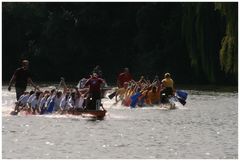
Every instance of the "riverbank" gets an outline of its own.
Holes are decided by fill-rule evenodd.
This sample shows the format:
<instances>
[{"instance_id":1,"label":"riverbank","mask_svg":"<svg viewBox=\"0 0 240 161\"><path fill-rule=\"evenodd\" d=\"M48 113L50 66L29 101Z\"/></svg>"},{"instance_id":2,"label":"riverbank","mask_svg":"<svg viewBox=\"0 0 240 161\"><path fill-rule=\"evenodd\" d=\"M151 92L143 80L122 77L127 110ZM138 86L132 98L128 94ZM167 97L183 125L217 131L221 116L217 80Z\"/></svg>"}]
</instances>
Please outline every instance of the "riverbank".
<instances>
[{"instance_id":1,"label":"riverbank","mask_svg":"<svg viewBox=\"0 0 240 161\"><path fill-rule=\"evenodd\" d=\"M238 86L219 85L199 85L195 84L191 85L181 84L177 84L176 87L177 89L190 90L206 91L223 92L238 92ZM35 82L36 84L37 85L41 87L56 86L56 88L59 84L59 82ZM67 86L73 87L77 85L78 83L78 81L74 82L68 82L66 81ZM8 84L8 82L3 82L2 86L7 86ZM115 87L115 84L108 84L109 87Z\"/></svg>"}]
</instances>

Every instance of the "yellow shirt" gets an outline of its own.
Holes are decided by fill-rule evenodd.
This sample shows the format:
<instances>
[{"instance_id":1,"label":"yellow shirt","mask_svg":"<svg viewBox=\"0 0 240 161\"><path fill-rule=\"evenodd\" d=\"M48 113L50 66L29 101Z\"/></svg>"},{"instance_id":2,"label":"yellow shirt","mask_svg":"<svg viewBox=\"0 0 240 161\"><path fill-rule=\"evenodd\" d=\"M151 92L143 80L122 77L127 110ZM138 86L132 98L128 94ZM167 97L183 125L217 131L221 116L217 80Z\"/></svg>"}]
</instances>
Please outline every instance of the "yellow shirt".
<instances>
[{"instance_id":1,"label":"yellow shirt","mask_svg":"<svg viewBox=\"0 0 240 161\"><path fill-rule=\"evenodd\" d=\"M120 88L117 90L117 94L120 95L124 95L126 91L126 89L124 88Z\"/></svg>"},{"instance_id":2,"label":"yellow shirt","mask_svg":"<svg viewBox=\"0 0 240 161\"><path fill-rule=\"evenodd\" d=\"M173 83L174 83L172 79L170 78L166 78L162 80L162 82L164 86L165 87L169 87L173 88Z\"/></svg>"}]
</instances>

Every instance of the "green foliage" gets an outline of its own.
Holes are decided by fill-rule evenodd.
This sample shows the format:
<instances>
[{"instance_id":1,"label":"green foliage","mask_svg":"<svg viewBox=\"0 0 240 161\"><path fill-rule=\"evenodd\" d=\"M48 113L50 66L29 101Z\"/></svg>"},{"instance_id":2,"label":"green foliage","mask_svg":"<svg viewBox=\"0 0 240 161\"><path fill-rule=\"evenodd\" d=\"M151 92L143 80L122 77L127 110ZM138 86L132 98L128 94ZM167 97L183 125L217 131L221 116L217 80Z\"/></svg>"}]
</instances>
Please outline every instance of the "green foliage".
<instances>
[{"instance_id":1,"label":"green foliage","mask_svg":"<svg viewBox=\"0 0 240 161\"><path fill-rule=\"evenodd\" d=\"M225 71L229 71L236 72L237 63L236 54L237 49L236 28L236 21L232 20L231 14L234 15L237 10L229 11L230 7L223 6L218 3L161 3L157 2L143 3L122 3L117 2L113 3L101 2L67 2L2 2L3 22L3 80L9 80L14 69L18 67L20 59L25 58L29 59L31 68L35 74L34 80L50 81L58 80L60 76L64 76L68 81L76 81L85 76L87 77L92 70L96 65L100 65L108 82L115 82L116 77L123 67L129 67L136 79L143 74L152 78L157 74L161 77L166 72L171 72L176 82L183 83L215 83L222 82L227 75L221 72L220 61ZM219 52L221 48L221 53L219 59ZM219 9L223 16L221 16Z\"/></svg>"},{"instance_id":2,"label":"green foliage","mask_svg":"<svg viewBox=\"0 0 240 161\"><path fill-rule=\"evenodd\" d=\"M220 62L227 61L233 63L233 59L229 60L231 56L227 57L222 55L219 59L219 51L221 47L221 41L224 36L225 21L223 21L220 14L214 9L215 5L214 3L198 3L184 3L183 5L184 11L183 15L182 28L183 37L185 37L185 40L191 61L191 65L195 70L195 74L196 78L200 79L203 75L206 76L207 80L212 83L216 83L222 74L220 67ZM221 54L223 50L228 50L221 48ZM223 45L226 44L223 40Z\"/></svg>"},{"instance_id":3,"label":"green foliage","mask_svg":"<svg viewBox=\"0 0 240 161\"><path fill-rule=\"evenodd\" d=\"M228 3L216 2L215 5L216 10L219 10L226 20L226 28L225 35L222 40L222 46L220 50L220 57L221 65L223 69L226 73L234 73L236 76L238 72L238 25L238 3L236 2Z\"/></svg>"}]
</instances>

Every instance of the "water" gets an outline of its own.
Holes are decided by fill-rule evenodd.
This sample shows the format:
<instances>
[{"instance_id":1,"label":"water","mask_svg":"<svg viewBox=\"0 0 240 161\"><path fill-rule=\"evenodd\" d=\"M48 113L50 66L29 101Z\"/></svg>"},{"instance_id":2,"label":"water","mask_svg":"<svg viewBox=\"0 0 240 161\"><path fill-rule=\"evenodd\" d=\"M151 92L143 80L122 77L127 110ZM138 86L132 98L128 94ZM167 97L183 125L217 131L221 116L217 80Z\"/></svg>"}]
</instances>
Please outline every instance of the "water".
<instances>
[{"instance_id":1,"label":"water","mask_svg":"<svg viewBox=\"0 0 240 161\"><path fill-rule=\"evenodd\" d=\"M178 105L178 109L174 110L165 110L158 107L151 107L131 109L118 105L113 105L115 100L103 99L103 103L108 112L106 118L101 121L91 120L80 116L60 115L30 116L10 116L9 113L12 109L15 96L14 90L8 93L6 85L2 87L2 117L2 155L3 159L11 159L9 158L22 159L90 159L115 159L119 158L126 159L194 159L234 159L238 158L238 92L216 92L188 90L189 94L186 106L182 106Z\"/></svg>"}]
</instances>

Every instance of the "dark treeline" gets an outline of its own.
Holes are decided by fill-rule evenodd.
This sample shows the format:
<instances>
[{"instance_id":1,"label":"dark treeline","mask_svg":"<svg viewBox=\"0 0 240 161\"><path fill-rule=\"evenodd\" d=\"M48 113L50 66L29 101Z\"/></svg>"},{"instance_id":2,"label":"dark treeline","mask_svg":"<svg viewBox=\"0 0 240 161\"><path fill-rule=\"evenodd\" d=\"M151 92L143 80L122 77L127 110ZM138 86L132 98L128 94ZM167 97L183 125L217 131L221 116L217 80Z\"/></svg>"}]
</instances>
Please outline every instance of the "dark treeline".
<instances>
[{"instance_id":1,"label":"dark treeline","mask_svg":"<svg viewBox=\"0 0 240 161\"><path fill-rule=\"evenodd\" d=\"M151 80L156 73L161 77L166 72L172 73L174 79L177 83L188 84L217 84L236 85L238 74L238 14L238 3L223 3L217 2L205 3L201 2L191 3L178 2L174 3L153 2L149 3L145 2L76 2L69 3L61 2L39 2L35 3L25 2L2 2L2 42L3 46L2 51L2 67L3 81L8 81L16 68L20 65L19 61L25 58L30 60L30 65L33 75L34 81L58 81L60 76L64 76L68 81L77 81L81 78L88 75L96 65L100 65L103 71L104 76L108 82L114 83L117 76L123 67L128 67L135 78L138 79L140 75L148 76Z\"/></svg>"}]
</instances>

